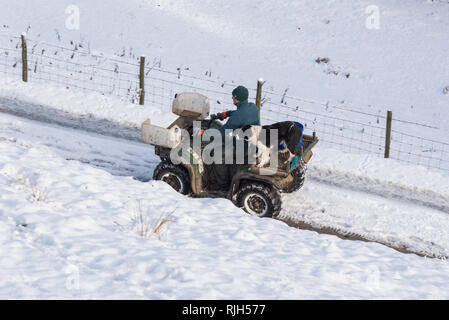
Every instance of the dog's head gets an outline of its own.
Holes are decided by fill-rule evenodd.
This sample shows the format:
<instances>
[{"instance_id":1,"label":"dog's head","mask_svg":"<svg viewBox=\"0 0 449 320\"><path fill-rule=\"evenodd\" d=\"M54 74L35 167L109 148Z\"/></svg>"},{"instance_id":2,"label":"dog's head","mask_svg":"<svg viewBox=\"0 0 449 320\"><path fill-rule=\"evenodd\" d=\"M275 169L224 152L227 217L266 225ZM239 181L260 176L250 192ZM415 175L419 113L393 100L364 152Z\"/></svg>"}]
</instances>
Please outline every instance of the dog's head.
<instances>
[{"instance_id":1,"label":"dog's head","mask_svg":"<svg viewBox=\"0 0 449 320\"><path fill-rule=\"evenodd\" d=\"M236 130L236 132L235 136L239 139L244 140L250 142L248 143L256 144L259 139L260 133L262 129L262 127L261 126L253 125L245 125L245 126L241 128Z\"/></svg>"}]
</instances>

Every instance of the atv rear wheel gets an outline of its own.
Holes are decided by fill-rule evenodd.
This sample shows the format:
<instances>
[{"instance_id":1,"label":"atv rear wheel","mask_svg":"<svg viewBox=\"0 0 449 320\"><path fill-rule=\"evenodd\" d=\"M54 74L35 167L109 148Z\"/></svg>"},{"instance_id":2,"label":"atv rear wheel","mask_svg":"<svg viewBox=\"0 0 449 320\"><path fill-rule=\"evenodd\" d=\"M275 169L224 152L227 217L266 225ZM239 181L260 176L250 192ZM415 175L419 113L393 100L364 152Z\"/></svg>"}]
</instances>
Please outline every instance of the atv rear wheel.
<instances>
[{"instance_id":1,"label":"atv rear wheel","mask_svg":"<svg viewBox=\"0 0 449 320\"><path fill-rule=\"evenodd\" d=\"M242 207L247 213L261 217L271 217L276 216L279 214L281 207L281 197L279 191L274 187L256 182L250 182L243 185L237 193L236 202L238 207Z\"/></svg>"},{"instance_id":2,"label":"atv rear wheel","mask_svg":"<svg viewBox=\"0 0 449 320\"><path fill-rule=\"evenodd\" d=\"M153 180L160 180L165 182L170 185L173 189L182 194L188 194L190 190L190 180L189 175L186 169L180 165L175 165L168 161L162 161L155 169L153 175Z\"/></svg>"},{"instance_id":3,"label":"atv rear wheel","mask_svg":"<svg viewBox=\"0 0 449 320\"><path fill-rule=\"evenodd\" d=\"M297 167L292 170L290 174L291 174L293 178L294 179L281 190L286 193L291 193L300 189L304 184L306 175L307 165L302 161L301 160L301 164Z\"/></svg>"}]
</instances>

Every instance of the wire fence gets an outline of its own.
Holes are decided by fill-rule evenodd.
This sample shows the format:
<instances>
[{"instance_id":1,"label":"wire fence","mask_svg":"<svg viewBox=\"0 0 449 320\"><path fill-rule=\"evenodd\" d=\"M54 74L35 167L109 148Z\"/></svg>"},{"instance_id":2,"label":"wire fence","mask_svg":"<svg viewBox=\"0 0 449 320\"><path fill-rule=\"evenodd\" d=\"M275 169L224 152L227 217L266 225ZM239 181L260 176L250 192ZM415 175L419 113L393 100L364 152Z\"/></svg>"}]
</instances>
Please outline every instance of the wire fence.
<instances>
[{"instance_id":1,"label":"wire fence","mask_svg":"<svg viewBox=\"0 0 449 320\"><path fill-rule=\"evenodd\" d=\"M72 43L70 48L31 39L27 39L28 82L53 83L66 88L117 96L124 100L138 103L141 92L139 78L140 63L139 58L132 54L118 58L106 57L102 54L94 53L79 44ZM261 119L264 124L288 120L298 121L304 124L307 133L316 132L321 144L350 153L373 154L384 157L386 130L386 116L363 111L345 106L319 102L289 95L287 90L280 92L263 90L261 102ZM231 81L215 79L208 73L201 77L189 74L189 70L180 68L173 71L162 69L159 61L155 60L144 65L144 89L146 106L156 106L170 113L173 96L181 92L196 92L206 95L211 100L211 113L220 112L228 109L231 102L230 92L237 84ZM414 135L418 127L434 130L439 129L430 125L394 119L391 140L390 158L409 163L445 171L449 171L449 144ZM6 74L14 78L20 78L22 74L22 45L20 37L0 34L0 73ZM249 90L251 100L255 99L257 90L250 85L243 83ZM397 129L410 128L412 132L406 132Z\"/></svg>"},{"instance_id":2,"label":"wire fence","mask_svg":"<svg viewBox=\"0 0 449 320\"><path fill-rule=\"evenodd\" d=\"M7 38L4 37L0 37L0 71L5 74L10 75L14 77L20 77L22 73L21 58L22 51L20 42L20 38L16 37L12 37L8 36Z\"/></svg>"}]
</instances>

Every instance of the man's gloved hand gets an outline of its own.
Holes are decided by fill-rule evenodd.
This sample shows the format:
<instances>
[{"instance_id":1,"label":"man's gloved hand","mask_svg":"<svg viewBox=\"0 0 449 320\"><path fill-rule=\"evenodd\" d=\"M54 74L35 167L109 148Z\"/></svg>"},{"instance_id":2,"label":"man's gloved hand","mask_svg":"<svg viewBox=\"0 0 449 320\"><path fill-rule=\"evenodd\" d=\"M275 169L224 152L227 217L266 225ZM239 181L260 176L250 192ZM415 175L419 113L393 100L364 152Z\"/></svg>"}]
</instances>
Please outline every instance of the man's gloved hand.
<instances>
[{"instance_id":1,"label":"man's gloved hand","mask_svg":"<svg viewBox=\"0 0 449 320\"><path fill-rule=\"evenodd\" d=\"M213 114L210 116L212 120L219 119L219 120L223 120L229 116L229 111L223 111L225 112L221 112L219 113Z\"/></svg>"}]
</instances>

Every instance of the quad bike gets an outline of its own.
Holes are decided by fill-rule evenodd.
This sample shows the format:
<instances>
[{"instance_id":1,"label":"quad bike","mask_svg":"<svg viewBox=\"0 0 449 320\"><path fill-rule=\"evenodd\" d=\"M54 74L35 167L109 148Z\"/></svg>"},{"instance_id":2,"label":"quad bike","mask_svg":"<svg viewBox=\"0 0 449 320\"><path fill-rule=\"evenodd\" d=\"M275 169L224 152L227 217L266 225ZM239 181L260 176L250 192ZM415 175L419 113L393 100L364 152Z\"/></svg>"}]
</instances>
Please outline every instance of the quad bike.
<instances>
[{"instance_id":1,"label":"quad bike","mask_svg":"<svg viewBox=\"0 0 449 320\"><path fill-rule=\"evenodd\" d=\"M281 192L289 193L299 189L304 185L306 170L306 165L312 156L311 150L318 141L316 136L303 135L301 145L297 148L294 158L290 161L286 161L289 157L288 152L280 150L278 156L279 165L271 175L261 174L261 169L255 165L240 166L232 175L229 185L219 190L212 189L208 183L208 178L211 173L211 166L203 163L201 156L190 147L187 152L183 152L180 158L182 163L176 165L171 161L170 153L181 141L181 129L187 130L193 136L193 121L201 121L201 129L217 128L222 124L215 119L206 119L209 115L210 103L208 98L200 94L187 92L176 95L172 106L172 112L179 116L168 128L152 125L149 118L142 125L142 140L155 146L155 152L161 159L153 174L153 180L161 180L167 183L178 192L196 197L223 197L232 201L235 205L244 209L247 213L263 217L274 217L278 215L281 209Z\"/></svg>"}]
</instances>

